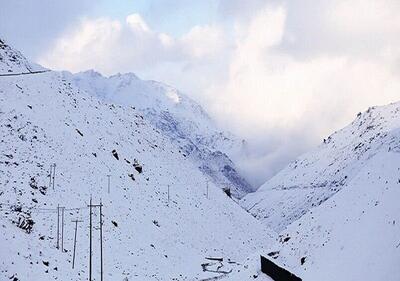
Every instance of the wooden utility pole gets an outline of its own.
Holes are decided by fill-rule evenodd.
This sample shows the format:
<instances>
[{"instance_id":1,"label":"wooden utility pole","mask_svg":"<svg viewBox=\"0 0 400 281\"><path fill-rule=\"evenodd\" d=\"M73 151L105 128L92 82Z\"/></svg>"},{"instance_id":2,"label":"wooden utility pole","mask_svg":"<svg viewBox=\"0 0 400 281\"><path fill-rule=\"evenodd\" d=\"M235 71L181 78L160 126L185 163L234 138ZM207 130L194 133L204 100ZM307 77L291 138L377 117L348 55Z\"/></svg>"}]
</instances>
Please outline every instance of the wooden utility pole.
<instances>
[{"instance_id":1,"label":"wooden utility pole","mask_svg":"<svg viewBox=\"0 0 400 281\"><path fill-rule=\"evenodd\" d=\"M56 169L56 165L54 162L53 167L53 172L52 177L53 175L52 186L54 191L55 187L54 189L55 185L55 177Z\"/></svg>"},{"instance_id":2,"label":"wooden utility pole","mask_svg":"<svg viewBox=\"0 0 400 281\"><path fill-rule=\"evenodd\" d=\"M111 175L107 175L108 179L108 188L107 191L108 189L108 194L110 194L110 179Z\"/></svg>"},{"instance_id":3,"label":"wooden utility pole","mask_svg":"<svg viewBox=\"0 0 400 281\"><path fill-rule=\"evenodd\" d=\"M206 186L206 198L209 199L209 184L207 179Z\"/></svg>"},{"instance_id":4,"label":"wooden utility pole","mask_svg":"<svg viewBox=\"0 0 400 281\"><path fill-rule=\"evenodd\" d=\"M62 216L61 232L61 251L64 252L63 242L64 240L64 213L65 207L59 207L61 208Z\"/></svg>"},{"instance_id":5,"label":"wooden utility pole","mask_svg":"<svg viewBox=\"0 0 400 281\"><path fill-rule=\"evenodd\" d=\"M57 206L57 249L59 249L59 212L60 208L58 204Z\"/></svg>"},{"instance_id":6,"label":"wooden utility pole","mask_svg":"<svg viewBox=\"0 0 400 281\"><path fill-rule=\"evenodd\" d=\"M92 281L92 199L90 196L89 212L90 210L89 221L89 226L90 230L89 237L89 281Z\"/></svg>"},{"instance_id":7,"label":"wooden utility pole","mask_svg":"<svg viewBox=\"0 0 400 281\"><path fill-rule=\"evenodd\" d=\"M90 204L88 205L90 212L89 222L90 226L89 225L90 230L89 237L89 281L92 281L92 208L95 207L100 207L100 240L101 268L101 281L103 280L103 266L102 247L102 203L98 204L92 204L92 198L90 198Z\"/></svg>"},{"instance_id":8,"label":"wooden utility pole","mask_svg":"<svg viewBox=\"0 0 400 281\"><path fill-rule=\"evenodd\" d=\"M168 185L168 201L167 206L169 206L170 198L170 185Z\"/></svg>"},{"instance_id":9,"label":"wooden utility pole","mask_svg":"<svg viewBox=\"0 0 400 281\"><path fill-rule=\"evenodd\" d=\"M53 164L51 164L50 167L49 183L49 189L52 188L52 176L53 168Z\"/></svg>"},{"instance_id":10,"label":"wooden utility pole","mask_svg":"<svg viewBox=\"0 0 400 281\"><path fill-rule=\"evenodd\" d=\"M103 226L102 217L102 202L100 199L100 206L99 204L100 212L100 250L101 266L100 270L101 274L101 281L103 281L103 241L102 224Z\"/></svg>"},{"instance_id":11,"label":"wooden utility pole","mask_svg":"<svg viewBox=\"0 0 400 281\"><path fill-rule=\"evenodd\" d=\"M81 220L72 220L72 222L75 222L75 226L74 243L73 254L72 269L74 269L76 250L77 233L78 226L78 222L84 222Z\"/></svg>"}]
</instances>

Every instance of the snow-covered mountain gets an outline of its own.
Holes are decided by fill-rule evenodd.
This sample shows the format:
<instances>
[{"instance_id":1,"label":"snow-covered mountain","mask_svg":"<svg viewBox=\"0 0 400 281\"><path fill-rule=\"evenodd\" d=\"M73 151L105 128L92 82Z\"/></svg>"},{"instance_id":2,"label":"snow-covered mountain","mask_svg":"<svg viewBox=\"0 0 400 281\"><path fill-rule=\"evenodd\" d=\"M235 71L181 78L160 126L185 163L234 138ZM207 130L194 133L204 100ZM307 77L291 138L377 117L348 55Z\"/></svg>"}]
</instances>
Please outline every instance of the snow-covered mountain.
<instances>
[{"instance_id":1,"label":"snow-covered mountain","mask_svg":"<svg viewBox=\"0 0 400 281\"><path fill-rule=\"evenodd\" d=\"M218 185L231 188L232 194L239 199L249 192L254 191L250 184L237 172L236 166L232 161L230 156L240 154L242 149L242 141L228 132L224 132L218 129L210 118L200 105L174 88L159 82L141 80L134 73L119 74L104 78L100 73L92 70L75 74L64 72L65 76L74 81L75 85L88 93L105 101L123 105L134 106L154 126L179 146L181 151L197 165L201 171L209 176L210 180Z\"/></svg>"},{"instance_id":2,"label":"snow-covered mountain","mask_svg":"<svg viewBox=\"0 0 400 281\"><path fill-rule=\"evenodd\" d=\"M388 146L374 156L362 167L357 175L344 186L342 190L318 207L313 209L281 233L280 242L264 254L270 253L272 259L290 269L304 280L316 281L357 280L369 281L378 280L397 281L400 277L400 206L399 202L400 194L400 134L398 130L391 135L395 138L390 151Z\"/></svg>"},{"instance_id":3,"label":"snow-covered mountain","mask_svg":"<svg viewBox=\"0 0 400 281\"><path fill-rule=\"evenodd\" d=\"M319 205L339 191L357 176L365 165L376 155L391 148L396 138L392 135L400 126L400 120L399 103L386 106L369 108L366 112L358 114L356 119L348 126L325 139L322 144L314 150L305 154L290 164L275 176L268 181L255 192L248 195L242 200L242 205L258 218L262 220L268 225L279 231L303 215L310 209Z\"/></svg>"},{"instance_id":4,"label":"snow-covered mountain","mask_svg":"<svg viewBox=\"0 0 400 281\"><path fill-rule=\"evenodd\" d=\"M400 102L385 106L369 108L367 112L358 114L356 119L348 126L330 136L315 150L302 156L261 187L259 191L246 196L242 203L251 213L269 226L280 232L280 240L266 254L277 263L289 269L304 280L387 280L398 281L400 274L400 206L398 202L400 197Z\"/></svg>"},{"instance_id":5,"label":"snow-covered mountain","mask_svg":"<svg viewBox=\"0 0 400 281\"><path fill-rule=\"evenodd\" d=\"M105 280L271 280L259 272L259 252L307 281L360 280L399 280L400 240L400 103L371 108L361 114L348 126L325 139L319 147L296 160L256 191L245 196L238 204L220 190L229 184L239 196L248 191L227 155L240 148L241 144L233 137L217 130L200 106L170 87L154 81L143 81L132 74L118 75L106 78L92 71L78 74L49 71L26 60L23 55L0 40L0 280L87 280L89 272L89 199L94 203L92 220L93 230L93 280L100 280L100 219L98 203L102 202L103 263ZM75 268L72 268L75 228L74 220L78 220ZM63 244L64 252L57 248L57 228L61 234L59 244ZM220 169L226 166L235 181ZM55 173L49 171L55 163Z\"/></svg>"},{"instance_id":6,"label":"snow-covered mountain","mask_svg":"<svg viewBox=\"0 0 400 281\"><path fill-rule=\"evenodd\" d=\"M89 268L89 197L93 197L93 205L102 202L104 274L106 280L198 280L223 275L222 271L229 272L250 254L265 247L272 241L273 233L256 220L222 192L219 183L209 183L208 197L205 196L208 178L191 159L185 156L186 151L179 147L149 122L142 112L130 107L111 104L84 93L63 73L52 71L28 75L19 73L31 72L30 63L20 54L2 42L0 50L0 70L17 75L0 77L0 263L0 280L87 280ZM93 280L100 280L99 219L99 207L93 207ZM71 220L82 220L78 225L75 266L72 270L72 258L75 224ZM57 248L57 224L63 234L64 252ZM215 256L224 258L222 263L205 258ZM55 174L50 172L50 165L56 163ZM64 211L57 215L58 206L65 207ZM108 175L110 175L110 194L108 190Z\"/></svg>"}]
</instances>

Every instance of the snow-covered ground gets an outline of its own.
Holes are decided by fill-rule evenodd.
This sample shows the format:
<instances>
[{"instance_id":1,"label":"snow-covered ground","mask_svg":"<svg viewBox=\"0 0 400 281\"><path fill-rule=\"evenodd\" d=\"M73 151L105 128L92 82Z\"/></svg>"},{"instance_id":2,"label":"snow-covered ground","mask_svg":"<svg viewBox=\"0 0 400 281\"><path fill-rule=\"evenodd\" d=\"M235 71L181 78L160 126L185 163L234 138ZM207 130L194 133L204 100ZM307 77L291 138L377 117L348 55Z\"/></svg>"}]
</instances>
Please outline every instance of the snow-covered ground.
<instances>
[{"instance_id":1,"label":"snow-covered ground","mask_svg":"<svg viewBox=\"0 0 400 281\"><path fill-rule=\"evenodd\" d=\"M268 277L260 272L260 254L264 255L307 281L355 280L372 281L378 280L399 281L400 270L400 102L359 113L350 125L328 137L321 145L289 165L255 192L247 195L238 203L220 191L227 183L218 179L224 172L209 181L213 173L201 168L203 163L216 172L227 163L219 154L212 161L206 158L238 144L233 140L216 137L219 133L202 113L202 109L168 86L152 81L142 81L132 74L118 75L108 78L93 72L77 74L50 71L42 73L14 76L0 76L0 280L86 280L88 275L89 249L89 198L96 204L103 203L103 244L105 280L226 280L243 281L254 280L271 281ZM28 73L44 69L29 62L19 53L0 41L0 70L6 74ZM95 207L93 214L93 280L100 280L99 208ZM57 205L65 207L64 252L57 248ZM78 226L76 262L72 270L74 223L76 219L82 220ZM50 183L50 167L54 162L56 166L54 189ZM196 113L203 117L194 123ZM108 193L108 174L112 182ZM132 95L141 95L136 103Z\"/></svg>"},{"instance_id":2,"label":"snow-covered ground","mask_svg":"<svg viewBox=\"0 0 400 281\"><path fill-rule=\"evenodd\" d=\"M363 113L359 113L354 121L348 126L330 136L314 150L300 157L268 181L255 192L247 195L240 203L255 216L272 228L279 232L294 221L298 219L312 208L320 205L343 188L357 176L361 170L375 155L387 150L392 146L393 138L391 132L400 128L400 103L371 108Z\"/></svg>"},{"instance_id":3,"label":"snow-covered ground","mask_svg":"<svg viewBox=\"0 0 400 281\"><path fill-rule=\"evenodd\" d=\"M91 195L95 204L103 203L104 280L197 280L224 275L204 270L201 264L209 262L206 257L222 257L224 261L218 271L231 271L251 254L267 247L275 235L241 208L237 203L225 195L218 186L210 182L206 198L208 177L167 137L147 121L140 112L130 107L110 104L83 93L63 73L47 72L43 73L0 78L0 236L0 280L84 280L88 277L89 229L89 210L87 206ZM93 221L93 280L100 280L99 225L99 209L95 207ZM57 205L65 207L64 252L56 248L57 224ZM71 269L75 219L84 220L78 225L77 246L75 269ZM49 170L52 163L56 164L55 184L54 189L49 185ZM1 66L6 72L21 71L18 67ZM111 191L107 192L107 175L111 175ZM22 65L29 64L22 56L15 63ZM8 54L0 49L1 65ZM205 268L212 271L222 264L211 264Z\"/></svg>"},{"instance_id":4,"label":"snow-covered ground","mask_svg":"<svg viewBox=\"0 0 400 281\"><path fill-rule=\"evenodd\" d=\"M250 185L237 171L236 165L232 162L231 158L243 153L243 141L228 132L220 131L200 105L171 86L155 81L148 81L142 80L132 73L120 74L104 77L99 73L92 70L75 74L64 72L65 77L73 81L76 86L90 94L104 101L126 106L133 106L154 126L161 132L167 136L198 166L201 171L209 176L210 180L220 186L230 187L233 195L239 198L254 190Z\"/></svg>"},{"instance_id":5,"label":"snow-covered ground","mask_svg":"<svg viewBox=\"0 0 400 281\"><path fill-rule=\"evenodd\" d=\"M330 281L339 280L378 280L397 281L400 277L400 206L399 202L400 194L400 135L398 131L392 136L395 140L391 151L384 151L374 156L343 189L319 207L313 209L282 232L280 242L270 251L280 251L275 256L278 262L290 269L305 280L315 281L322 280Z\"/></svg>"},{"instance_id":6,"label":"snow-covered ground","mask_svg":"<svg viewBox=\"0 0 400 281\"><path fill-rule=\"evenodd\" d=\"M245 197L242 204L247 207L254 216L280 232L279 241L263 255L269 254L270 259L287 268L305 280L388 280L397 281L400 277L400 203L400 102L385 106L370 108L367 112L358 114L356 120L348 126L332 135L315 150L300 157L267 183L258 191Z\"/></svg>"}]
</instances>

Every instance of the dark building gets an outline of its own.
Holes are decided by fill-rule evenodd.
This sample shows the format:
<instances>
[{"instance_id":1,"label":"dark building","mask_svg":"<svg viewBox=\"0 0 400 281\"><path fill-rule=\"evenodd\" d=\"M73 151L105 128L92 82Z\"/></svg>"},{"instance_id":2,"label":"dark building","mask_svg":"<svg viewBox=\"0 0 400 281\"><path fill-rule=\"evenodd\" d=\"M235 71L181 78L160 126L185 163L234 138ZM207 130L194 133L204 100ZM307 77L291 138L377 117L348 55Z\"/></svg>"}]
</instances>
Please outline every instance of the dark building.
<instances>
[{"instance_id":1,"label":"dark building","mask_svg":"<svg viewBox=\"0 0 400 281\"><path fill-rule=\"evenodd\" d=\"M277 265L273 262L263 256L259 256L261 257L261 271L276 281L302 281L302 279L285 269Z\"/></svg>"}]
</instances>

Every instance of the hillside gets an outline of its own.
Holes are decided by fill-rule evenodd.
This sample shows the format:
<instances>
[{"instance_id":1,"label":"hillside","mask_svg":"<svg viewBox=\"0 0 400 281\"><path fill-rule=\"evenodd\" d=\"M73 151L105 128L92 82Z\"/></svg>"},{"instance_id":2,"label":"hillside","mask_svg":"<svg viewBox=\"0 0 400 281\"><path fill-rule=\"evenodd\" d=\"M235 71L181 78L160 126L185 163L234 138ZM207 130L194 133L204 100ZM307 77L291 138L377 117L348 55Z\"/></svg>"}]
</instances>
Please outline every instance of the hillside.
<instances>
[{"instance_id":1,"label":"hillside","mask_svg":"<svg viewBox=\"0 0 400 281\"><path fill-rule=\"evenodd\" d=\"M400 206L398 202L400 195L400 102L385 106L369 108L367 112L358 114L356 120L346 127L330 136L315 150L300 157L268 182L258 191L245 197L242 202L254 216L281 233L275 245L263 254L278 264L288 269L305 280L333 280L399 280L400 272L398 265L400 258Z\"/></svg>"},{"instance_id":2,"label":"hillside","mask_svg":"<svg viewBox=\"0 0 400 281\"><path fill-rule=\"evenodd\" d=\"M348 126L330 136L314 150L300 157L268 181L255 192L248 195L240 203L256 217L272 228L279 232L313 208L320 205L345 187L357 177L365 165L369 163L374 156L392 149L395 139L393 133L400 128L400 116L399 103L386 106L369 108L366 112L358 114L356 119Z\"/></svg>"},{"instance_id":3,"label":"hillside","mask_svg":"<svg viewBox=\"0 0 400 281\"><path fill-rule=\"evenodd\" d=\"M28 73L38 71L43 71L44 68L36 64L30 62L18 51L12 48L8 45L0 38L0 74L5 75L3 74L18 73Z\"/></svg>"},{"instance_id":4,"label":"hillside","mask_svg":"<svg viewBox=\"0 0 400 281\"><path fill-rule=\"evenodd\" d=\"M136 109L108 103L84 93L62 73L50 71L45 73L4 77L0 77L0 132L1 136L0 155L0 280L84 280L88 277L89 249L89 201L91 196L94 204L102 202L104 274L106 280L196 280L223 275L220 271L229 271L254 251L265 248L272 240L274 234L248 214L220 190L221 186L209 182L208 199L206 195L208 179L178 146L156 128ZM93 278L100 281L99 220L99 207L93 207ZM21 65L32 65L21 55L15 60L9 58L11 47L0 48L0 69L13 73L25 72ZM57 248L57 217L61 228L62 217L57 215L57 205L65 207L63 236L64 252ZM75 268L71 269L75 225L71 220L83 220L78 225ZM224 257L223 265L217 270L220 264L205 259L205 257ZM50 166L56 164L55 177L51 185ZM110 193L108 193L108 178L110 174ZM202 263L210 263L203 271Z\"/></svg>"},{"instance_id":5,"label":"hillside","mask_svg":"<svg viewBox=\"0 0 400 281\"><path fill-rule=\"evenodd\" d=\"M202 172L209 176L210 180L218 185L231 188L232 193L235 197L240 198L254 190L251 186L237 171L236 165L231 161L231 156L236 156L242 152L242 141L230 133L219 130L214 123L200 105L171 86L155 81L142 80L132 73L119 74L104 78L100 73L91 70L75 74L64 72L65 76L73 81L76 86L90 94L104 101L126 106L133 106L155 127L177 145L184 154L189 157Z\"/></svg>"},{"instance_id":6,"label":"hillside","mask_svg":"<svg viewBox=\"0 0 400 281\"><path fill-rule=\"evenodd\" d=\"M397 130L390 135L393 141L387 149L376 154L362 167L357 175L343 187L343 189L320 206L313 209L281 233L280 240L269 252L275 261L290 269L305 280L315 281L322 280L330 281L341 280L382 280L395 281L399 280L400 272L399 262L400 258L400 205L397 201L400 197L400 163L399 159L400 147L400 134Z\"/></svg>"}]
</instances>

